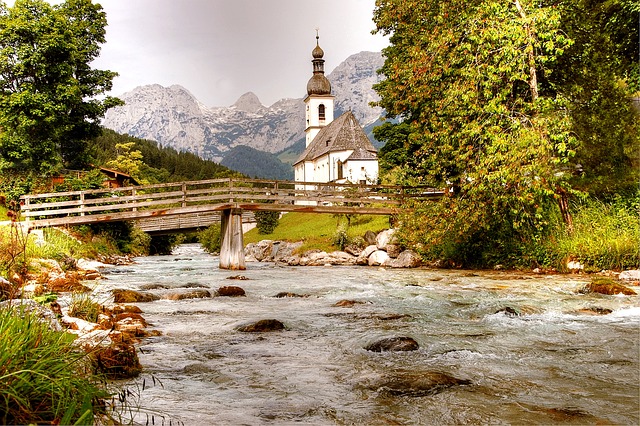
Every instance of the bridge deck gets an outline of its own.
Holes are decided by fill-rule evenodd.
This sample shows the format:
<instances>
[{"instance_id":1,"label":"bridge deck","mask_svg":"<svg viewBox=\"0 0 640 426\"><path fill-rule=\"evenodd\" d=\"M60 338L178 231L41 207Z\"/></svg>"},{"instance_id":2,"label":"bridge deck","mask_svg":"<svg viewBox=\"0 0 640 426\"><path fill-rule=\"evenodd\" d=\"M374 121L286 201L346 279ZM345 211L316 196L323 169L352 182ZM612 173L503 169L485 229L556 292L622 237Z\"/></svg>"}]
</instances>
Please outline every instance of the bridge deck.
<instances>
[{"instance_id":1,"label":"bridge deck","mask_svg":"<svg viewBox=\"0 0 640 426\"><path fill-rule=\"evenodd\" d=\"M407 187L397 186L278 181L228 178L120 188L64 192L22 196L21 212L32 228L65 225L75 225L114 221L134 221L156 223L154 231L194 227L199 219L205 222L222 211L232 209L241 209L245 211L267 210L288 212L297 211L318 213L371 214L389 215L398 213L404 204L411 199L425 199L441 197L442 192L422 187ZM192 218L191 224L184 225L188 217ZM174 219L161 221L157 219L170 217Z\"/></svg>"}]
</instances>

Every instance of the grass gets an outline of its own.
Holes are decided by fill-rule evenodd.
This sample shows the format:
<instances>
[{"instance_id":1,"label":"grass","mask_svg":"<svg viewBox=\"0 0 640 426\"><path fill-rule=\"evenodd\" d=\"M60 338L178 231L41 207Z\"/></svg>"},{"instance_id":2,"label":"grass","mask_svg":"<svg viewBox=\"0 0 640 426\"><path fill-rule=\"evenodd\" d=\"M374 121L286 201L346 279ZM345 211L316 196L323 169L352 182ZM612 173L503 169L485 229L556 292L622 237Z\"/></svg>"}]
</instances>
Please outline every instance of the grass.
<instances>
[{"instance_id":1,"label":"grass","mask_svg":"<svg viewBox=\"0 0 640 426\"><path fill-rule=\"evenodd\" d=\"M378 232L389 228L388 216L366 215L360 215L352 217L350 226L347 227L347 221L344 215L340 215L308 213L293 213L284 214L280 219L278 225L272 234L259 234L257 229L253 229L244 234L244 244L253 243L266 239L294 242L303 241L302 251L313 249L319 249L325 251L332 251L340 249L333 244L334 236L340 228L346 229L347 235L351 238L362 237L367 230Z\"/></svg>"},{"instance_id":2,"label":"grass","mask_svg":"<svg viewBox=\"0 0 640 426\"><path fill-rule=\"evenodd\" d=\"M588 271L634 269L640 267L640 222L638 218L638 205L629 205L619 201L612 203L605 203L595 200L591 200L575 207L575 212L573 217L574 229L573 233L560 232L556 241L550 241L549 251L554 253L556 265L561 271L566 265L567 260L576 260L583 264Z\"/></svg>"},{"instance_id":3,"label":"grass","mask_svg":"<svg viewBox=\"0 0 640 426\"><path fill-rule=\"evenodd\" d=\"M52 331L47 323L38 319L35 314L27 312L21 308L2 308L0 312L0 424L93 424L95 415L100 413L102 400L110 396L105 389L102 381L92 373L88 356L73 344L73 336L68 333Z\"/></svg>"}]
</instances>

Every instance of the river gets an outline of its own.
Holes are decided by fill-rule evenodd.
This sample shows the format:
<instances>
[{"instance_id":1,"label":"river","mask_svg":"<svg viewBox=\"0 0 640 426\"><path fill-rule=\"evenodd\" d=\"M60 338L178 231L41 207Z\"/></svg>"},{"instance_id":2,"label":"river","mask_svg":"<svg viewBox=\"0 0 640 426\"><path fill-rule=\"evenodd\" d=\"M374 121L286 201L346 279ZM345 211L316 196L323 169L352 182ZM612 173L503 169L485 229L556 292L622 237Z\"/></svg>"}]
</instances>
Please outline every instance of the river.
<instances>
[{"instance_id":1,"label":"river","mask_svg":"<svg viewBox=\"0 0 640 426\"><path fill-rule=\"evenodd\" d=\"M246 290L246 297L221 297L140 303L145 319L162 335L145 339L139 347L144 374L128 387L139 394L140 411L135 420L139 424L234 425L284 424L340 425L459 424L640 424L640 306L638 296L607 296L578 293L589 277L574 275L539 275L503 272L417 269L401 270L366 267L283 267L268 263L249 263L246 271L240 272L248 280L228 280L238 272L218 269L218 257L207 255L198 245L182 245L170 256L138 257L133 265L108 268L98 294L105 301L113 288L143 289L155 284L162 288L151 291L161 296L177 289L203 287L213 291L222 286L237 285ZM419 350L407 352L374 352L363 349L380 338L410 336L420 344ZM236 327L259 319L279 319L287 330L268 333L241 333ZM307 297L273 297L279 292L293 292ZM334 306L341 300L361 302L348 306ZM612 311L602 316L589 311Z\"/></svg>"}]
</instances>

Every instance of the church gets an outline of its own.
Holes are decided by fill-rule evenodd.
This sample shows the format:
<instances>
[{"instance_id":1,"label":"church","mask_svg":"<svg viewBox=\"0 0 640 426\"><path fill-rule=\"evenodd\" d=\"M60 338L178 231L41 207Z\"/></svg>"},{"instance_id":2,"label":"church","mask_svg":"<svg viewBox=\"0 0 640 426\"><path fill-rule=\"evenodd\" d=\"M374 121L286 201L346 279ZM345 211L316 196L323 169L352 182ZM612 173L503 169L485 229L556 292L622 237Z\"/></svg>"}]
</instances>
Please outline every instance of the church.
<instances>
[{"instance_id":1,"label":"church","mask_svg":"<svg viewBox=\"0 0 640 426\"><path fill-rule=\"evenodd\" d=\"M376 150L351 111L346 112L334 120L334 97L331 93L331 85L324 73L324 52L319 45L319 37L316 36L317 43L312 52L313 74L307 85L307 96L304 101L306 112L306 148L294 164L295 182L344 183L375 184L378 178L378 159Z\"/></svg>"}]
</instances>

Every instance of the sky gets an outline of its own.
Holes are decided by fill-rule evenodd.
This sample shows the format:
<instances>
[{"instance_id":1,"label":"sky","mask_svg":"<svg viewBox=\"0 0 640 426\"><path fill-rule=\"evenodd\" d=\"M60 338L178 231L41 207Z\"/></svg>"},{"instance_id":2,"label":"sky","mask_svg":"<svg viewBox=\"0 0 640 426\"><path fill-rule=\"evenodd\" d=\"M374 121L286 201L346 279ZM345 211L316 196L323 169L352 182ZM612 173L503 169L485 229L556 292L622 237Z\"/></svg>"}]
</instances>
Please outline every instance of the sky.
<instances>
[{"instance_id":1,"label":"sky","mask_svg":"<svg viewBox=\"0 0 640 426\"><path fill-rule=\"evenodd\" d=\"M200 101L210 107L231 105L243 94L252 90L267 107L282 98L298 98L306 96L306 83L312 74L311 53L316 43L316 28L319 28L320 44L325 53L325 70L327 74L349 56L362 51L379 51L389 43L383 36L370 34L375 27L371 18L376 0L98 0L107 14L106 43L102 45L101 55L93 64L94 68L111 70L119 73L110 94L118 96L140 85L159 84L166 86L178 84L186 88Z\"/></svg>"}]
</instances>

